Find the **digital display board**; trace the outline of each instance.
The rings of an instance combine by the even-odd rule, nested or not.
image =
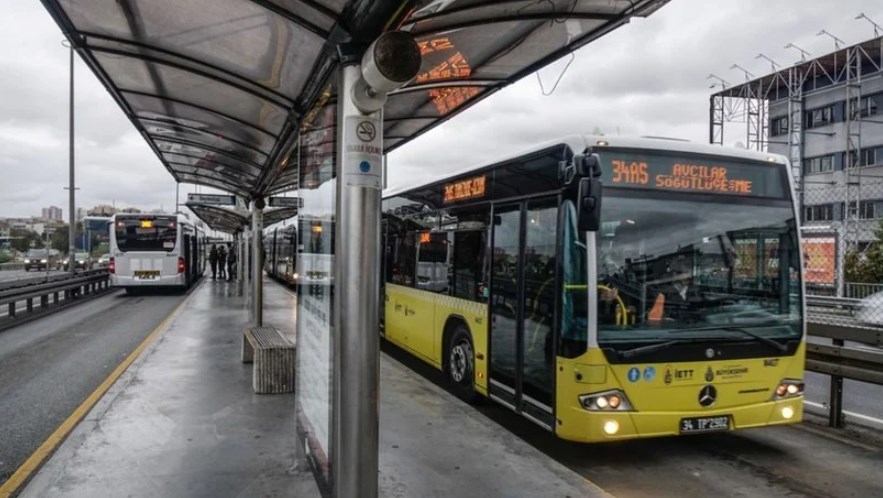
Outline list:
[[[716,194],[750,197],[784,198],[786,190],[783,183],[782,166],[777,163],[758,163],[723,160],[713,157],[680,157],[673,155],[651,154],[609,151],[600,153],[603,181],[605,186],[671,191]]]
[[[476,177],[449,183],[444,185],[444,203],[448,203],[481,197],[485,196],[486,181],[486,177],[484,175]]]

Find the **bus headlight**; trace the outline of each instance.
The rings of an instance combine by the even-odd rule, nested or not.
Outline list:
[[[616,389],[597,393],[580,395],[579,400],[582,407],[590,411],[632,411],[633,409],[625,394],[620,390]]]
[[[794,379],[784,379],[776,388],[774,393],[773,400],[776,400],[794,397],[802,395],[804,391],[804,385],[803,381]]]

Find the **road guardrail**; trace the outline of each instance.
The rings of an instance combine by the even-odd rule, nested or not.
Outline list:
[[[81,272],[74,276],[67,274],[66,278],[0,291],[0,330],[46,315],[67,306],[81,302],[110,289],[110,282],[109,273],[104,269]]]
[[[863,349],[846,345],[847,341],[877,348],[883,347],[883,329],[877,328],[824,323],[808,322],[807,327],[809,337],[831,339],[832,345],[807,342],[806,370],[831,376],[829,400],[829,425],[833,427],[844,427],[843,407],[843,380],[848,379],[883,385],[883,350]]]

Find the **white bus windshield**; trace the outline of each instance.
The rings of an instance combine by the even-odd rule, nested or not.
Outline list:
[[[146,218],[135,217],[131,218],[118,218],[115,225],[116,246],[121,252],[136,251],[160,251],[171,252],[176,248],[177,224],[174,218],[166,217],[156,217]]]

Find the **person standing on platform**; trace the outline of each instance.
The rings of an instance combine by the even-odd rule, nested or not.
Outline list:
[[[219,254],[216,245],[213,244],[210,250],[209,257],[209,262],[211,267],[212,275],[212,279],[216,279]]]
[[[226,259],[227,267],[227,273],[228,281],[234,280],[236,275],[236,258],[237,260],[236,252],[233,247],[232,244],[228,244],[227,261]]]
[[[218,275],[222,280],[226,280],[226,262],[227,256],[225,247],[222,243],[218,249]]]

